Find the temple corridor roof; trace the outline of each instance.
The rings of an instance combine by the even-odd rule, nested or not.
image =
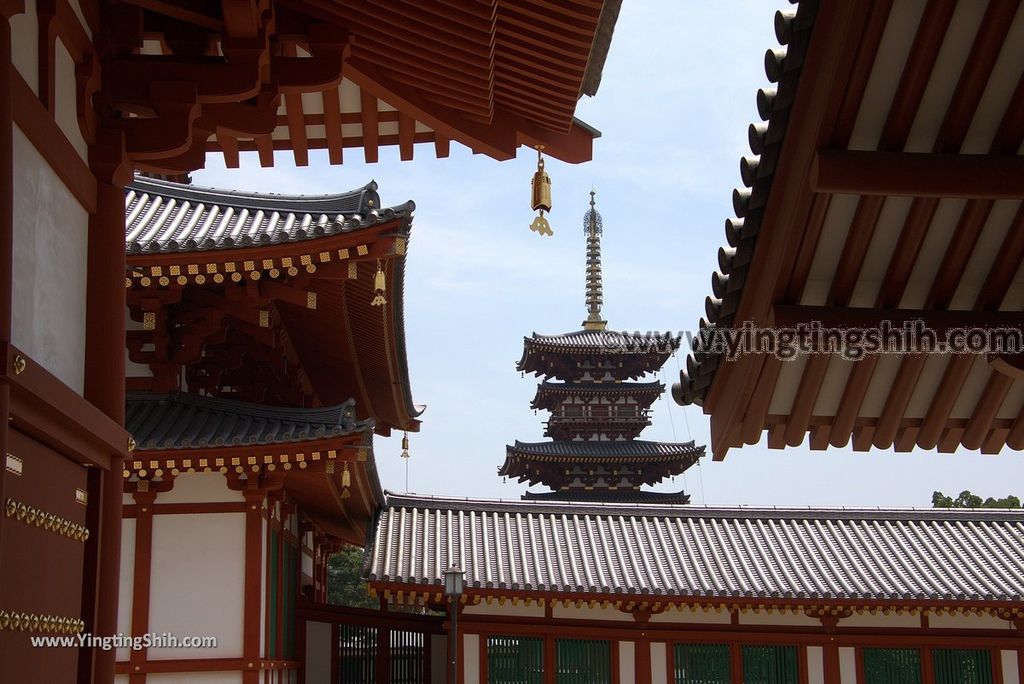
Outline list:
[[[468,591],[506,590],[527,596],[544,592],[695,599],[736,598],[904,602],[979,601],[1024,605],[1024,511],[952,509],[719,508],[683,506],[464,500],[391,494],[375,525],[365,571],[372,585],[425,590],[443,586],[445,570],[454,564],[465,570]]]

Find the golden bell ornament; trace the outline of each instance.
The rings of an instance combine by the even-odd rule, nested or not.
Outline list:
[[[374,282],[374,297],[371,302],[371,306],[382,306],[386,304],[386,299],[384,296],[386,289],[386,282],[385,275],[381,267],[380,261],[378,259],[377,266]]]
[[[405,434],[404,432],[402,442],[402,451],[399,457],[407,459],[410,458],[409,449],[409,439],[406,432]]]
[[[545,163],[542,155],[543,145],[537,145],[538,157],[537,169],[532,180],[532,195],[531,208],[539,213],[530,226],[531,230],[542,235],[554,235],[548,221],[544,216],[545,211],[550,212],[552,206],[551,179],[544,169]]]

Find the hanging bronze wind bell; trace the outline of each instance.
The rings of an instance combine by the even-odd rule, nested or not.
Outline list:
[[[539,212],[538,216],[534,219],[530,226],[531,230],[542,235],[554,235],[548,221],[544,216],[545,211],[550,212],[552,204],[551,187],[551,179],[544,169],[545,163],[542,155],[543,145],[536,145],[538,156],[537,169],[532,180],[532,199],[531,208]]]
[[[384,295],[386,290],[386,284],[385,275],[382,269],[380,260],[377,260],[377,269],[374,282],[374,296],[371,302],[371,306],[384,306],[386,303],[386,299]]]

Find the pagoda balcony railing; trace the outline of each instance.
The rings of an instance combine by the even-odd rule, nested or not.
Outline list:
[[[429,684],[439,680],[438,673],[443,673],[446,656],[445,623],[444,616],[380,610],[362,609],[300,601],[297,607],[297,632],[300,636],[298,652],[304,659],[304,681],[308,684]]]

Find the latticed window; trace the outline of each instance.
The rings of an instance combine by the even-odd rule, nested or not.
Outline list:
[[[543,684],[543,642],[542,638],[499,636],[490,636],[487,641],[487,665],[488,683],[493,684]]]
[[[909,648],[903,649],[875,648],[864,648],[862,654],[865,680],[865,684],[921,684],[921,672],[920,653],[918,649]]]
[[[674,650],[674,684],[731,684],[730,650],[728,645],[718,644],[676,644]]]
[[[992,684],[993,679],[991,656],[989,651],[977,649],[936,649],[932,651],[935,684]]]
[[[610,684],[612,680],[611,673],[611,642],[606,640],[559,639],[556,643],[556,675],[555,680],[557,684]]]
[[[793,646],[742,646],[743,677],[744,684],[799,684],[797,648]]]

